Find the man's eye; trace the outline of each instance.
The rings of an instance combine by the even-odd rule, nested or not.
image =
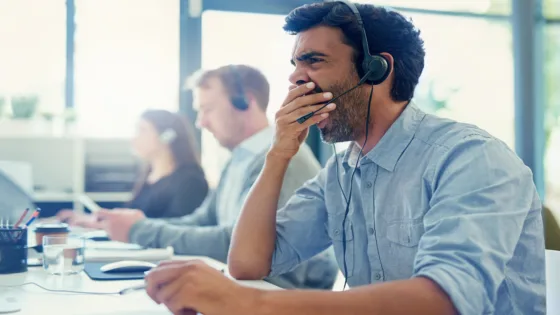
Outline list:
[[[323,61],[321,60],[323,59],[315,58],[309,58],[308,61],[309,64],[313,64],[319,62]]]

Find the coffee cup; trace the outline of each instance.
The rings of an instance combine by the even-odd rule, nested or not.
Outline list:
[[[43,223],[41,224],[37,224],[34,230],[35,236],[36,245],[36,249],[42,251],[43,237],[48,235],[49,236],[59,236],[63,237],[68,235],[70,231],[69,230],[68,224],[64,223]]]

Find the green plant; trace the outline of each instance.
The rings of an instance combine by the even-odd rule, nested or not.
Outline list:
[[[423,107],[421,108],[429,113],[436,114],[442,110],[449,108],[448,107],[449,100],[461,89],[457,86],[448,84],[445,79],[441,78],[430,78],[428,82],[424,83],[427,85],[427,91],[419,95],[415,96],[415,98],[419,105]]]
[[[36,111],[39,99],[36,95],[30,95],[26,96],[11,97],[12,117],[15,119],[28,119],[34,116]]]

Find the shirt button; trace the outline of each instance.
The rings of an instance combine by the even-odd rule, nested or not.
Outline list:
[[[334,232],[335,235],[339,235],[340,233],[340,232],[337,228]]]
[[[380,273],[376,273],[375,275],[375,279],[378,280],[382,279],[381,278],[381,277]]]
[[[369,180],[366,184],[367,189],[368,188],[371,188],[372,186],[372,184]]]
[[[371,233],[373,236],[374,233],[374,229],[370,227],[369,229],[368,227],[368,231],[370,235]]]

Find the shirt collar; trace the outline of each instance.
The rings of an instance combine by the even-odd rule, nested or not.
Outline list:
[[[238,146],[233,149],[232,155],[236,155],[239,152],[246,152],[254,154],[258,154],[269,148],[273,137],[274,131],[272,127],[268,126],[250,137],[241,142]]]
[[[347,172],[349,168],[354,168],[357,164],[363,164],[374,163],[392,173],[398,160],[412,140],[422,120],[426,114],[418,108],[415,104],[411,102],[405,108],[398,118],[391,126],[375,147],[358,161],[358,157],[360,153],[360,147],[353,141],[346,151],[342,160],[342,165]]]

